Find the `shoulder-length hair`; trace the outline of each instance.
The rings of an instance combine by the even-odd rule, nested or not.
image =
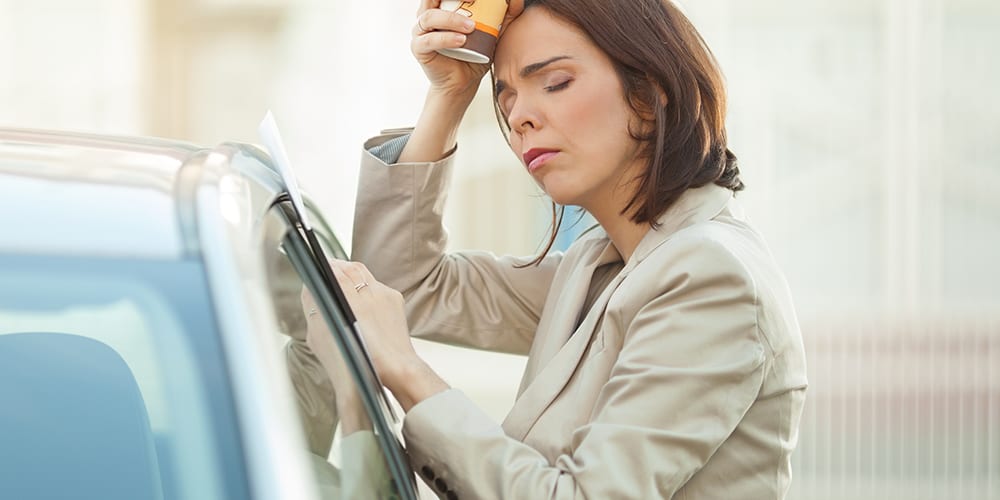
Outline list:
[[[724,79],[714,56],[694,26],[671,0],[525,0],[525,9],[541,8],[579,28],[612,62],[623,88],[625,98],[636,115],[642,118],[642,126],[628,133],[642,144],[640,154],[649,162],[635,180],[635,193],[621,213],[637,223],[646,223],[655,228],[659,218],[686,190],[713,183],[737,192],[743,189],[736,157],[728,148],[725,125],[726,97]],[[563,209],[553,204],[552,233],[547,246],[533,263],[540,262],[552,247],[563,218]],[[510,130],[497,101],[495,75],[491,73],[494,91],[494,107],[504,135],[509,138]]]

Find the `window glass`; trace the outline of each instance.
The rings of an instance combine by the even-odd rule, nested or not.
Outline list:
[[[276,349],[282,350],[288,376],[294,392],[301,424],[308,448],[305,452],[314,466],[319,488],[324,498],[385,498],[399,495],[378,440],[371,416],[366,412],[359,399],[353,398],[356,404],[338,406],[337,394],[361,390],[339,351],[332,354],[340,375],[331,377],[306,342],[307,329],[314,328],[329,334],[322,312],[315,308],[310,294],[304,290],[304,284],[285,247],[285,237],[288,227],[280,213],[273,211],[265,218],[263,247],[268,285],[279,329],[274,336]]]
[[[203,270],[198,262],[23,256],[0,256],[0,353],[20,349],[38,362],[6,358],[0,368],[4,446],[0,454],[0,496],[16,482],[36,493],[41,488],[58,498],[128,498],[124,485],[166,499],[206,499],[246,497],[246,482],[228,385]],[[91,490],[107,487],[108,481],[51,480],[53,472],[60,478],[114,469],[124,466],[132,467],[136,474],[112,473],[107,477],[122,484],[112,490]],[[26,456],[12,456],[15,445],[24,454],[58,452],[33,465],[25,465]],[[120,461],[122,457],[139,457],[142,463]],[[61,428],[73,428],[75,432],[57,433]],[[134,387],[130,393],[113,387]],[[3,476],[17,469],[19,477]],[[129,428],[113,428],[116,422]]]

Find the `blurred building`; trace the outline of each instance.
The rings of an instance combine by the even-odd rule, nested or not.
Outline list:
[[[1000,184],[1000,72],[1000,4],[995,0],[682,0],[682,4],[719,59],[730,87],[729,136],[749,189],[740,195],[785,270],[797,300],[809,357],[811,386],[797,453],[791,499],[944,498],[983,499],[1000,497],[1000,266],[1000,201],[990,191]],[[380,129],[413,124],[426,86],[408,48],[416,1],[340,2],[313,0],[0,0],[0,125],[65,128],[182,138],[196,142],[255,141],[256,124],[268,108],[274,110],[304,186],[317,198],[336,230],[349,243],[360,144]],[[533,254],[544,237],[549,223],[548,203],[520,168],[498,132],[487,92],[481,92],[462,127],[457,174],[447,217],[454,248],[485,248],[501,253]],[[421,345],[423,354],[499,419],[512,402],[522,359]]]

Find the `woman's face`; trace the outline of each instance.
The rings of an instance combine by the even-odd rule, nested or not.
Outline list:
[[[581,206],[597,216],[599,212],[621,211],[634,192],[633,184],[627,183],[643,169],[644,162],[638,158],[639,143],[629,135],[629,125],[637,120],[625,99],[620,81],[609,57],[594,45],[581,30],[541,8],[528,9],[511,23],[499,41],[494,62],[498,103],[511,128],[510,144],[532,176],[557,204]]]

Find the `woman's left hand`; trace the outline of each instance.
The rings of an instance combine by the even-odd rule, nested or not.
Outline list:
[[[413,406],[427,398],[450,388],[417,354],[410,339],[405,316],[403,297],[399,292],[377,281],[362,263],[331,260],[330,266],[357,320],[359,329],[376,371],[382,382],[393,394],[404,410],[408,412]]]
[[[377,372],[383,383],[392,390],[401,371],[405,368],[421,362],[411,342],[405,316],[403,297],[399,292],[377,281],[362,263],[331,260],[330,265],[356,318],[367,349]]]

